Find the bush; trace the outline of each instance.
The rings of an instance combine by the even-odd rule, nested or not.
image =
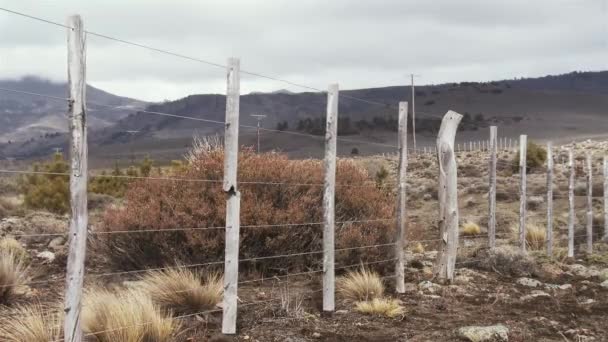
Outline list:
[[[537,274],[538,270],[537,264],[533,258],[527,254],[520,251],[518,248],[510,246],[503,246],[495,248],[494,250],[482,250],[477,257],[479,261],[476,266],[488,271],[493,271],[505,276],[511,276],[515,277],[530,276]]]
[[[546,161],[547,155],[546,149],[539,145],[529,140],[527,144],[526,159],[526,169],[528,173],[532,168],[537,168],[543,166]],[[513,172],[519,172],[519,164],[520,154],[518,149],[513,160]]]
[[[115,197],[123,197],[128,185],[133,180],[125,176],[138,177],[149,177],[151,173],[153,165],[153,161],[147,155],[140,163],[135,166],[131,166],[125,171],[121,170],[116,163],[114,168],[109,175],[104,170],[100,175],[92,177],[89,183],[89,191],[93,193],[109,195]]]
[[[174,229],[179,228],[223,227],[225,223],[225,204],[226,196],[221,187],[223,168],[223,149],[208,145],[189,157],[185,168],[174,170],[174,176],[181,178],[218,180],[209,182],[175,181],[152,179],[137,180],[129,185],[124,206],[106,210],[100,229],[106,231],[156,229],[162,232],[139,234],[106,234],[100,238],[110,256],[122,268],[138,268],[174,264],[176,260],[183,263],[204,263],[224,260],[224,229]],[[305,223],[322,222],[323,173],[321,160],[289,160],[285,155],[274,153],[257,154],[246,148],[239,156],[238,177],[241,187],[241,225],[258,227],[241,227],[240,246],[241,258],[262,257],[322,250],[322,225]],[[336,186],[336,221],[380,219],[394,217],[394,199],[390,194],[372,186],[359,186],[372,181],[366,171],[352,161],[340,160],[337,166],[337,184],[358,186]],[[388,243],[394,241],[394,227],[387,221],[338,224],[336,228],[336,249]],[[303,256],[267,259],[258,265],[250,262],[240,264],[240,269],[263,266],[284,271],[291,267],[302,268],[321,265],[320,253]],[[350,264],[389,256],[392,251],[390,247],[336,252],[336,262]],[[274,184],[245,183],[248,181],[269,182]],[[280,226],[288,223],[302,223],[302,225]]]
[[[59,341],[63,339],[63,316],[61,310],[49,310],[39,305],[31,305],[29,306],[23,306],[13,310],[0,321],[0,340],[7,342],[40,342]]]
[[[380,277],[377,273],[363,268],[357,271],[350,271],[345,275],[338,278],[336,283],[338,293],[340,293],[343,298],[355,301],[366,301],[382,297],[384,293],[384,286]]]
[[[83,331],[88,334],[95,336],[98,342],[127,342],[134,341],[157,342],[168,342],[173,341],[179,327],[178,321],[171,318],[163,316],[159,308],[155,306],[151,299],[141,292],[135,291],[127,291],[114,294],[104,290],[94,290],[87,293],[85,297],[81,318]]]
[[[470,222],[466,222],[462,227],[462,234],[465,236],[472,236],[481,234],[481,228],[476,223]]]
[[[355,307],[355,311],[365,314],[372,315],[377,315],[392,318],[403,315],[405,311],[403,307],[401,306],[399,301],[393,299],[381,298],[376,298],[370,301],[365,301],[356,303]]]
[[[0,304],[8,304],[19,295],[19,291],[28,281],[28,267],[22,259],[9,252],[0,251]]]
[[[178,268],[156,271],[151,271],[141,278],[142,284],[141,289],[145,293],[152,299],[154,303],[166,310],[179,314],[190,314],[215,308],[216,304],[221,303],[223,292],[223,278],[218,274],[212,273],[206,276],[203,284],[201,274],[183,268]]]
[[[56,153],[51,161],[33,164],[33,172],[41,172],[45,174],[34,173],[25,175],[21,179],[21,186],[24,197],[24,203],[26,207],[33,209],[40,209],[47,210],[54,213],[63,214],[69,210],[69,178],[66,174],[69,170],[68,164],[64,161],[61,153]]]

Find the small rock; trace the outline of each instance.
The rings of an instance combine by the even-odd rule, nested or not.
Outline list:
[[[528,301],[536,298],[543,297],[551,297],[549,294],[543,291],[538,290],[534,290],[528,295],[522,296],[520,299],[523,301]]]
[[[584,278],[598,277],[600,276],[600,272],[596,270],[588,268],[586,266],[579,264],[574,264],[569,266],[569,270],[575,275]]]
[[[564,284],[560,285],[556,284],[544,284],[545,288],[555,290],[563,290],[563,291],[567,290],[571,290],[573,286],[570,284]]]
[[[423,281],[418,284],[418,288],[422,291],[424,291],[428,292],[432,294],[441,289],[441,286],[437,284],[435,284],[427,280],[426,280],[424,281]]]
[[[608,280],[605,281],[600,284],[600,285],[602,288],[607,289],[608,289]]]
[[[321,334],[317,332],[314,332],[312,335],[312,337],[317,339],[320,338],[321,338]]]
[[[482,327],[483,326],[473,326],[463,327],[458,329],[458,334],[460,337],[472,342],[508,342],[508,333],[509,331],[507,327],[499,323],[498,325]]]
[[[430,201],[432,199],[432,195],[427,193],[423,195],[423,200],[428,201]]]
[[[542,282],[539,281],[534,279],[522,277],[522,278],[517,279],[516,283],[523,286],[530,287],[538,287],[542,285]]]
[[[48,248],[55,250],[56,250],[62,247],[65,243],[66,242],[64,237],[62,236],[58,236],[51,240],[48,245]]]
[[[55,259],[55,254],[52,252],[48,251],[44,251],[37,254],[37,257],[44,260],[46,262],[53,262]]]
[[[583,300],[579,303],[582,305],[588,305],[592,304],[596,302],[594,299],[588,298]]]
[[[337,310],[336,309],[335,314],[340,315],[349,313],[348,312],[348,310]]]

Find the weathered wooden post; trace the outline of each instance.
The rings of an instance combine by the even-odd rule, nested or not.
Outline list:
[[[323,208],[324,220],[323,243],[323,311],[330,312],[335,310],[335,246],[334,242],[335,224],[335,192],[337,133],[338,102],[339,90],[338,84],[331,84],[328,89],[326,122],[325,145],[324,170],[324,185]]]
[[[473,151],[473,143],[471,140],[469,143],[469,146],[470,144],[469,149],[471,151]]]
[[[86,122],[87,118],[86,107],[86,41],[82,18],[78,15],[74,15],[67,18],[68,34],[68,85],[70,98],[69,103],[70,153],[71,158],[70,181],[70,200],[71,210],[69,224],[69,234],[68,238],[69,250],[67,261],[66,290],[64,305],[65,318],[64,323],[64,342],[81,342],[83,338],[80,320],[82,302],[83,284],[85,269],[88,221],[87,196],[88,170],[88,155]]]
[[[520,180],[520,215],[519,230],[520,248],[524,253],[526,250],[526,226],[527,204],[526,188],[527,176],[527,165],[526,161],[527,155],[527,135],[520,135],[520,158],[519,162]]]
[[[574,149],[570,148],[568,154],[569,181],[568,186],[568,207],[569,211],[568,222],[568,257],[574,257],[574,179],[575,171],[573,157],[573,150]]]
[[[406,244],[407,222],[406,204],[407,200],[406,194],[407,150],[407,116],[408,102],[399,102],[398,131],[398,147],[399,151],[398,172],[397,216],[397,235],[395,248],[396,260],[395,270],[396,278],[395,288],[397,293],[405,293],[405,256],[404,247]]]
[[[592,176],[592,157],[591,153],[586,153],[587,183],[587,199],[586,224],[587,246],[587,253],[592,253],[593,249],[593,214],[592,191],[593,183]]]
[[[603,240],[608,241],[608,157],[604,156],[603,159],[603,190],[604,218],[604,229]]]
[[[224,273],[224,288],[222,334],[235,334],[238,304],[237,300],[238,282],[239,250],[240,210],[240,193],[237,186],[238,148],[240,93],[240,61],[236,58],[229,58],[227,68],[227,84],[224,143],[224,169],[223,190],[226,196],[225,260]]]
[[[453,280],[458,244],[458,223],[459,217],[458,213],[457,170],[456,159],[453,150],[454,142],[458,126],[463,116],[453,111],[448,111],[443,118],[438,135],[437,144],[439,171],[439,197],[440,238],[441,240],[434,271],[435,276],[440,279],[449,280]]]
[[[546,245],[547,254],[552,257],[553,247],[553,217],[552,213],[553,209],[553,164],[552,147],[552,143],[548,141],[547,146],[547,175],[546,179],[547,189],[547,219],[546,234],[547,238]]]
[[[496,167],[497,161],[496,157],[497,153],[497,126],[490,126],[490,139],[489,143],[490,153],[490,157],[489,168],[490,166],[489,175],[489,212],[488,231],[489,247],[494,250],[495,246],[496,212]]]

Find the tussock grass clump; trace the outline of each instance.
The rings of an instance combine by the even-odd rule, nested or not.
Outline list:
[[[526,243],[529,248],[535,250],[543,249],[545,245],[546,239],[546,232],[544,228],[531,225],[526,226]]]
[[[481,234],[481,229],[478,224],[477,224],[473,222],[466,222],[462,227],[462,234],[466,236],[470,236],[477,235]]]
[[[6,237],[1,239],[0,240],[0,252],[13,254],[17,258],[26,260],[30,257],[27,251],[20,242],[11,237]]]
[[[223,278],[217,273],[212,273],[203,277],[200,273],[194,272],[187,269],[176,267],[178,268],[158,271],[151,271],[142,277],[142,281],[141,290],[147,294],[152,300],[156,304],[162,308],[178,314],[188,314],[202,311],[212,309],[222,300],[223,290]]]
[[[366,301],[382,297],[384,293],[384,285],[379,275],[372,271],[362,268],[357,271],[349,271],[346,275],[342,276],[337,279],[337,291],[346,299],[356,301]]]
[[[23,260],[23,259],[10,252],[0,251],[0,304],[8,304],[17,297],[21,288],[23,288],[29,279],[29,269]]]
[[[385,298],[375,298],[370,301],[364,301],[356,303],[355,307],[355,311],[365,314],[374,315],[387,316],[385,317],[393,318],[404,314],[405,310],[400,304],[397,300]]]
[[[95,337],[97,342],[172,342],[180,326],[177,321],[163,315],[159,307],[155,305],[149,297],[140,291],[125,291],[117,293],[112,293],[105,290],[93,290],[88,292],[85,298],[81,319],[84,332]]]
[[[2,319],[0,321],[0,340],[6,342],[45,342],[63,340],[63,315],[61,310],[50,310],[39,305],[21,306],[12,311]]]
[[[412,249],[413,254],[414,253],[421,254],[425,252],[425,249],[423,245],[419,242],[417,242]]]

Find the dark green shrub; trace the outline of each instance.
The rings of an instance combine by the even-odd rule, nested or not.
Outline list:
[[[47,210],[54,213],[63,214],[69,211],[69,177],[65,174],[69,171],[69,166],[64,160],[62,154],[56,153],[51,161],[34,164],[33,171],[42,173],[34,173],[23,176],[20,181],[20,185],[24,196],[24,203],[27,208]]]
[[[527,145],[526,160],[527,173],[533,169],[543,166],[546,162],[547,154],[546,150],[541,146],[531,141],[528,141]],[[513,171],[518,173],[519,169],[519,164],[520,154],[518,150],[513,161]]]

